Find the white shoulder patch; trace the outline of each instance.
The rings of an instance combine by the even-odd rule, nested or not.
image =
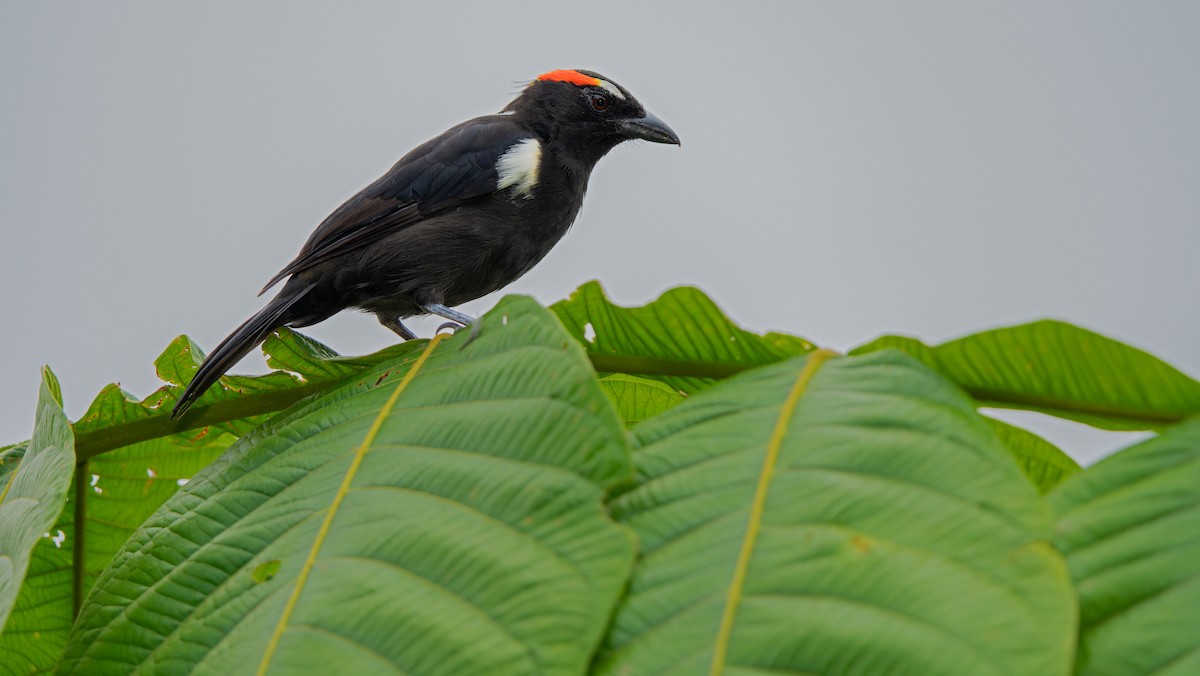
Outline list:
[[[540,142],[534,138],[527,138],[513,145],[497,161],[498,182],[497,188],[501,190],[512,187],[514,196],[519,195],[527,199],[532,197],[532,189],[538,184],[541,153]]]

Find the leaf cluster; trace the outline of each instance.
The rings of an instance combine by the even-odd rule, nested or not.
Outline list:
[[[741,674],[1053,674],[1198,673],[1200,663],[1200,419],[1200,383],[1140,350],[1077,327],[1048,321],[988,331],[932,347],[908,337],[886,336],[842,355],[791,335],[747,333],[695,288],[674,289],[645,307],[618,308],[592,282],[548,310],[523,297],[507,297],[470,332],[405,343],[365,357],[346,358],[297,333],[282,329],[263,346],[273,374],[225,377],[182,421],[171,421],[168,410],[203,358],[198,346],[181,336],[155,362],[165,386],[141,400],[110,385],[74,424],[63,414],[58,383],[46,369],[32,439],[0,451],[0,673],[72,673]],[[981,414],[981,407],[1036,411],[1112,430],[1149,430],[1154,436],[1084,470],[1044,438]]]

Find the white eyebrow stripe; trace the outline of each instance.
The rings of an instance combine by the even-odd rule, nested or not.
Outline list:
[[[512,145],[498,160],[496,166],[498,177],[497,189],[501,190],[512,187],[514,195],[520,195],[527,199],[532,197],[532,190],[538,183],[540,166],[541,148],[539,141],[535,138],[527,138]]]
[[[602,87],[614,96],[622,100],[626,99],[626,97],[619,87],[603,79],[597,78],[598,82],[598,86]]]

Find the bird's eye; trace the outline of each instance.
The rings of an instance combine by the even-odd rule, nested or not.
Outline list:
[[[608,108],[609,104],[607,97],[603,96],[593,96],[591,99],[591,106],[597,111],[604,111]]]

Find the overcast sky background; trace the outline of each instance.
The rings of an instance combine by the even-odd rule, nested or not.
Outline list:
[[[1190,2],[951,2],[595,3],[4,2],[0,7],[0,375],[0,444],[29,436],[41,364],[50,364],[62,381],[68,414],[77,418],[102,386],[115,380],[140,397],[159,386],[151,362],[174,336],[186,332],[208,350],[262,304],[254,293],[293,256],[320,219],[415,145],[463,119],[499,110],[531,77],[554,68],[589,67],[621,83],[682,136],[683,148],[627,143],[599,163],[580,220],[544,262],[507,290],[554,302],[588,279],[601,279],[616,302],[640,305],[674,285],[697,284],[748,329],[795,332],[825,346],[847,349],[887,331],[937,342],[982,329],[1049,317],[1071,321],[1149,350],[1194,376],[1200,373],[1200,75],[1200,3]],[[306,331],[345,354],[371,352],[395,340],[372,316],[346,313]],[[1129,440],[1033,415],[1029,424],[1086,462]],[[495,295],[463,307],[476,314],[495,304]],[[427,336],[437,323],[418,322],[417,331]],[[239,370],[262,370],[259,355]]]

